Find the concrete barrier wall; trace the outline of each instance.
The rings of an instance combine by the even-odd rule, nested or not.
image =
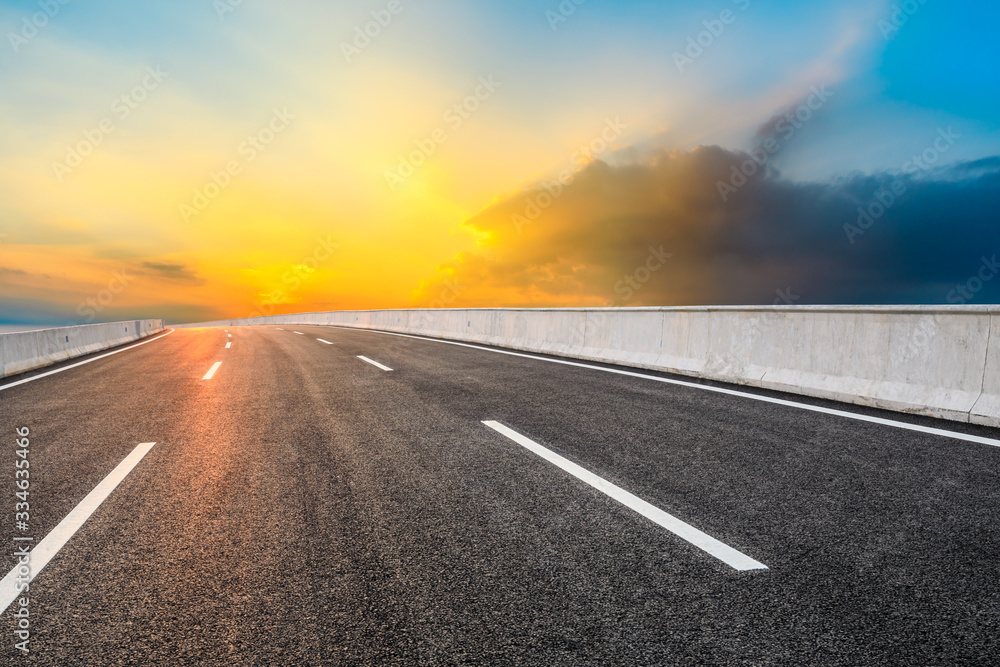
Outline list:
[[[1000,306],[830,307],[768,307],[588,308],[572,309],[465,309],[346,311],[276,316],[202,324],[233,326],[263,324],[290,325],[320,324],[409,333],[676,373],[960,421],[1000,426]]]
[[[137,340],[163,330],[164,326],[163,320],[138,320],[47,329],[35,331],[0,334],[0,377],[6,377]]]

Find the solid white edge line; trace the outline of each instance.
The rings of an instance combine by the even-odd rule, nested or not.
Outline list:
[[[220,361],[214,363],[210,369],[205,375],[202,379],[205,380],[210,380],[214,375],[221,365],[223,363]]]
[[[30,551],[28,582],[32,581],[133,469],[151,449],[156,443],[144,443],[139,445],[108,475],[47,535]],[[17,581],[19,565],[15,565],[0,583],[0,615],[4,612],[15,599],[23,593]]]
[[[482,421],[483,424],[520,445],[620,503],[657,524],[684,540],[739,571],[769,569],[765,565],[727,545],[683,521],[645,501],[496,421]]]
[[[227,342],[225,346],[226,349],[230,349],[232,347],[232,343],[231,342]]]
[[[364,356],[358,355],[358,358],[362,360],[379,368],[384,371],[392,371],[393,369],[379,363],[375,361]]]
[[[513,356],[644,379],[722,394],[741,397],[763,402],[898,428],[997,447],[1000,447],[1000,440],[914,424],[813,405],[720,387],[656,376],[635,372],[560,359],[541,357],[536,355],[491,348],[472,344],[376,330],[329,325],[332,328],[383,334],[464,347]]]
[[[325,340],[321,338],[317,338],[316,340],[322,343],[330,345],[333,345],[333,343],[329,341]]]
[[[127,351],[154,341],[159,340],[173,333],[176,329],[171,329],[165,333],[119,349],[79,362],[46,372],[27,378],[6,384],[0,386],[0,391],[58,373],[90,363],[122,352]]]

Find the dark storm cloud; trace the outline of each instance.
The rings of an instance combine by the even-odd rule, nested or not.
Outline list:
[[[199,284],[203,284],[207,281],[200,277],[191,269],[187,266],[182,264],[162,263],[145,261],[141,263],[141,267],[138,272],[142,274],[151,275],[171,280]]]
[[[1000,301],[1000,276],[983,281],[974,294],[956,292],[956,285],[967,285],[1000,255],[1000,157],[910,173],[855,174],[830,182],[802,183],[783,178],[776,170],[761,170],[741,184],[732,171],[752,159],[749,153],[702,146],[691,152],[663,153],[650,163],[613,167],[598,161],[583,169],[570,184],[550,184],[517,194],[484,210],[469,221],[470,226],[490,236],[480,251],[460,254],[442,267],[442,276],[422,286],[417,297],[426,304],[447,293],[444,305],[558,305],[608,303],[619,305],[760,304],[783,302],[832,304],[986,302]],[[649,274],[641,269],[655,251],[672,255],[662,268]],[[627,279],[645,278],[634,290]]]

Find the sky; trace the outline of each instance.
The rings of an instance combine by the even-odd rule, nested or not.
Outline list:
[[[1000,40],[994,39],[1000,8],[994,2],[716,0],[710,2],[377,0],[358,2],[211,0],[131,3],[96,0],[0,1],[0,324],[70,324],[159,316],[173,323],[302,311],[411,307],[570,306],[658,306],[732,304],[979,304],[1000,302],[1000,127]]]

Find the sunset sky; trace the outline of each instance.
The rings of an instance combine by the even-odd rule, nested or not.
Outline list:
[[[79,323],[149,316],[184,322],[276,312],[395,307],[863,303],[997,303],[1000,293],[994,254],[1000,254],[1000,47],[997,3],[725,0],[686,2],[380,0],[357,2],[214,0],[127,3],[96,0],[4,1],[0,10],[0,323]]]

